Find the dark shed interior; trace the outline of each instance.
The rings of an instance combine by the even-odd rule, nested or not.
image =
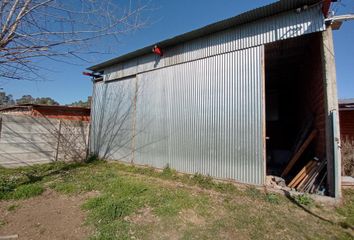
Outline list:
[[[297,162],[283,178],[288,182],[303,168],[306,163],[315,157],[322,161],[325,159],[325,115],[324,88],[321,57],[321,33],[315,33],[299,37],[267,44],[265,47],[265,74],[266,96],[266,129],[267,175],[281,176],[289,162],[299,149],[304,140],[312,131],[316,131],[316,136],[303,153]]]

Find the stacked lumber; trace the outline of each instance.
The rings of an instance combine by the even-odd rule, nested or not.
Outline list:
[[[324,171],[323,170],[326,165],[326,161],[319,161],[316,157],[308,162],[292,180],[288,185],[290,188],[294,188],[297,190],[302,192],[313,193],[317,192],[322,184],[326,175],[327,174],[320,174]]]
[[[283,171],[281,175],[281,177],[282,177],[286,176],[300,158],[305,151],[313,140],[314,140],[317,134],[317,130],[316,129],[311,132],[311,133],[301,145],[301,146],[294,154],[290,161],[286,167]]]
[[[326,163],[325,159],[321,161],[315,157],[308,162],[303,167],[296,175],[287,186],[298,191],[310,193],[315,193],[324,194],[325,189],[323,186],[324,181],[327,175],[326,168],[325,170]],[[281,175],[282,178],[288,178],[290,174],[289,173],[294,171],[294,166],[297,166],[299,162],[304,162],[301,159],[304,154],[316,137],[318,132],[316,129],[311,129],[313,121],[311,117],[310,121],[306,121],[306,125],[302,128],[298,137],[292,150],[292,156],[289,161],[287,165],[284,169]]]

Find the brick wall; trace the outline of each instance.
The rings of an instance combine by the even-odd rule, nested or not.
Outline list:
[[[65,109],[65,110],[52,109],[48,108],[49,109],[42,108],[38,109],[34,108],[32,112],[32,116],[37,117],[43,116],[49,118],[63,119],[72,120],[85,121],[89,121],[90,119],[90,111],[89,109],[81,110],[69,110]]]

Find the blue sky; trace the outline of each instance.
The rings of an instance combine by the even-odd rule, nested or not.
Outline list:
[[[248,10],[270,3],[275,1],[259,0],[246,1],[226,0],[151,0],[154,10],[148,13],[151,17],[151,25],[128,36],[122,36],[112,54],[90,56],[91,63],[83,63],[79,65],[67,64],[59,62],[50,62],[46,60],[39,61],[39,65],[51,70],[46,73],[46,81],[40,80],[36,82],[24,81],[14,81],[0,82],[1,87],[9,94],[13,94],[14,98],[18,98],[26,94],[30,94],[34,97],[51,97],[62,104],[66,104],[80,100],[85,100],[92,93],[92,85],[89,78],[82,75],[85,68],[95,64],[159,41],[203,26],[241,13]],[[334,32],[335,50],[337,71],[338,91],[340,98],[354,98],[354,21],[344,23],[340,30]],[[338,13],[354,13],[354,0],[342,0],[338,9]]]

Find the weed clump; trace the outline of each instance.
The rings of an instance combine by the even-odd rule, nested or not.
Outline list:
[[[177,177],[177,173],[174,169],[170,168],[169,164],[167,164],[163,170],[161,174],[161,178],[162,177],[166,179],[175,179],[179,177]]]
[[[265,198],[267,202],[274,204],[279,204],[280,202],[279,196],[275,194],[271,193],[270,194],[266,194]]]
[[[248,188],[247,186],[246,192],[245,190],[246,195],[250,196],[250,197],[255,199],[259,198],[263,198],[261,197],[263,196],[261,191],[255,187],[253,186],[249,186]]]
[[[192,177],[192,181],[201,187],[208,189],[214,188],[215,184],[213,181],[211,176],[205,176],[199,173],[195,173]]]
[[[91,154],[85,159],[85,163],[93,163],[101,161],[103,161],[102,158],[101,160],[97,154]]]
[[[16,204],[11,204],[11,205],[7,207],[7,211],[12,212],[10,211],[14,211],[20,206]]]
[[[26,199],[32,197],[37,196],[43,193],[44,192],[44,188],[41,185],[37,184],[29,184],[25,185],[22,185],[15,189],[9,196],[10,197],[13,199]]]
[[[311,205],[315,202],[314,201],[309,195],[305,194],[300,194],[302,195],[298,195],[295,197],[295,201],[300,204],[302,205],[309,206],[307,205]]]

